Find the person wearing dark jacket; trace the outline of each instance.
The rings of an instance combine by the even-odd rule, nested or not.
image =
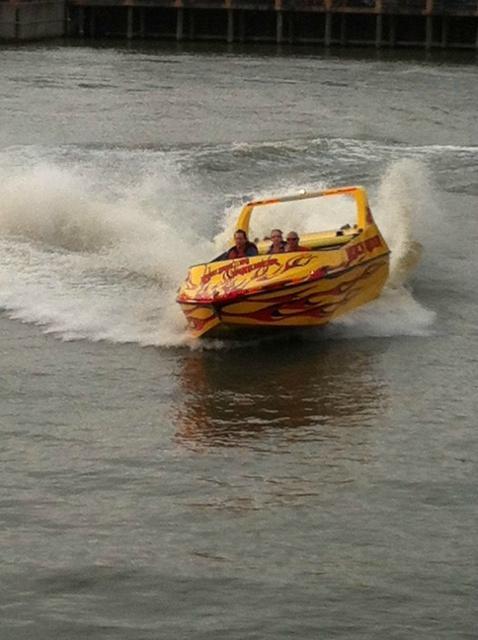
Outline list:
[[[241,229],[235,230],[234,237],[235,245],[228,250],[224,259],[232,259],[255,256],[258,255],[258,249],[256,245],[248,240],[246,232]]]
[[[246,232],[241,229],[237,229],[234,234],[234,238],[235,244],[226,251],[214,259],[213,262],[239,258],[250,257],[258,255],[258,249],[256,245],[248,240]]]

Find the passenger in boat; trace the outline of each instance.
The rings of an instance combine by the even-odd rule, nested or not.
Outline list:
[[[299,252],[310,251],[310,248],[303,246],[299,245],[300,240],[299,235],[294,231],[290,231],[287,235],[287,241],[285,249],[285,252]]]
[[[267,252],[268,254],[281,253],[285,251],[286,242],[284,241],[282,231],[279,229],[272,229],[270,237],[272,241],[272,243],[269,248]]]
[[[234,237],[235,245],[226,252],[226,257],[221,259],[232,259],[255,256],[258,255],[258,249],[256,245],[248,240],[246,232],[241,229],[235,230]]]

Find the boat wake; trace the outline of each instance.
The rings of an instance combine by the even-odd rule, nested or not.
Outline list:
[[[159,154],[153,160],[147,157],[148,173],[144,172],[144,158],[136,165],[136,172],[118,184],[110,174],[83,170],[79,164],[60,169],[58,163],[35,161],[30,168],[1,164],[2,197],[0,205],[0,307],[8,317],[35,324],[65,340],[106,340],[119,343],[134,342],[142,345],[171,346],[189,344],[182,315],[175,301],[176,289],[189,264],[203,261],[215,253],[231,234],[239,203],[225,211],[222,221],[213,217],[221,194],[204,195],[178,162]],[[420,238],[415,237],[416,220],[429,216],[433,193],[426,168],[415,160],[393,163],[375,190],[369,189],[376,219],[392,250],[390,283],[381,298],[337,323],[325,334],[346,337],[409,334],[421,334],[430,330],[434,315],[415,300],[407,286],[420,258]],[[305,230],[315,229],[320,212],[305,212],[298,208],[287,211],[282,223]],[[204,340],[200,348],[223,348],[223,342]],[[212,219],[218,232],[214,240],[205,236]],[[273,184],[268,192],[253,194],[260,197],[278,190]],[[323,186],[296,184],[296,189]],[[265,217],[264,225],[277,226]]]

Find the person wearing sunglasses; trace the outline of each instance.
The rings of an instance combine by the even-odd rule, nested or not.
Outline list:
[[[270,236],[272,243],[269,248],[267,253],[270,254],[280,253],[284,252],[286,243],[283,238],[283,235],[281,229],[272,229]]]
[[[287,235],[287,241],[285,249],[286,252],[299,252],[310,251],[309,247],[300,246],[300,240],[299,235],[294,231],[290,231]]]

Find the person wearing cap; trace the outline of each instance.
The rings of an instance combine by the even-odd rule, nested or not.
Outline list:
[[[285,249],[285,252],[299,252],[310,251],[310,248],[303,246],[299,245],[300,240],[299,235],[294,231],[290,231],[287,235],[287,241]]]

